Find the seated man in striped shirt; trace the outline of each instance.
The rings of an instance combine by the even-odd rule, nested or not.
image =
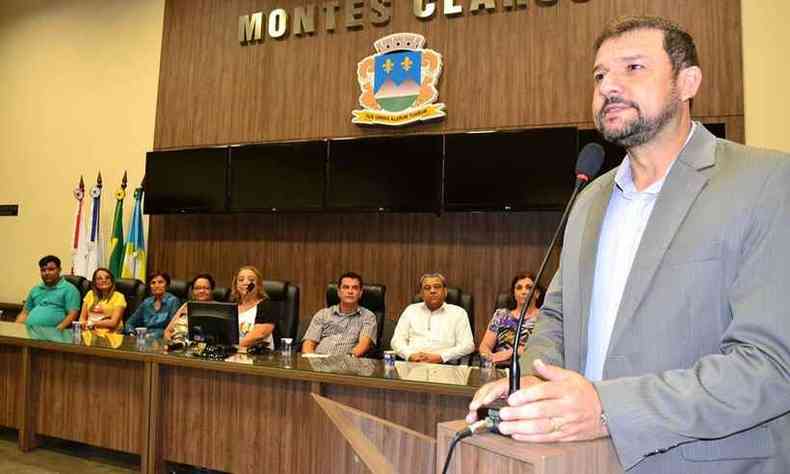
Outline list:
[[[367,309],[359,305],[363,290],[362,276],[352,272],[342,274],[338,281],[338,290],[339,304],[319,310],[313,317],[309,327],[303,338],[302,352],[306,353],[333,354],[349,354],[359,358],[363,356],[374,346],[377,332],[377,324],[375,315]]]

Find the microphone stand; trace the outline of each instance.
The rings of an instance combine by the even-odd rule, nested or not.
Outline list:
[[[514,343],[515,347],[511,358],[509,370],[509,395],[520,389],[520,370],[518,350],[524,322],[528,308],[534,296],[534,292],[544,272],[552,251],[567,220],[570,211],[578,193],[588,180],[580,177],[577,177],[572,194],[563,212],[560,223],[556,230],[537,274],[533,285],[529,292],[520,312],[518,323],[515,332]]]

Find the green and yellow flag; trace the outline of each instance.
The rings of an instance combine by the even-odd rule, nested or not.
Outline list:
[[[123,177],[121,186],[115,194],[116,199],[116,203],[109,247],[110,251],[108,261],[109,268],[113,275],[120,278],[123,267],[124,253],[123,220],[123,203],[126,194],[125,190],[127,186],[127,173],[125,172]]]

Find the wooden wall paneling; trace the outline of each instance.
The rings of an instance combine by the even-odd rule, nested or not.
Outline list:
[[[0,345],[0,426],[20,429],[21,425],[18,415],[20,409],[19,405],[23,398],[22,362],[23,364],[22,356],[23,348],[14,346]]]
[[[447,276],[451,284],[474,294],[477,339],[481,338],[492,312],[496,294],[507,290],[511,278],[518,270],[537,271],[545,248],[559,219],[559,212],[536,212],[532,213],[452,213],[439,217],[427,214],[276,214],[209,216],[152,216],[152,236],[148,269],[169,271],[174,277],[189,278],[197,272],[208,271],[214,274],[220,285],[231,285],[230,279],[239,266],[250,263],[260,267],[266,279],[290,280],[301,288],[300,324],[305,328],[314,312],[325,305],[325,286],[346,270],[358,271],[367,281],[387,284],[387,315],[395,320],[417,291],[419,275],[437,270]],[[556,263],[547,273],[546,282],[553,273]]]
[[[309,449],[314,406],[310,393],[311,383],[173,367],[163,367],[160,374],[161,406],[160,416],[161,428],[160,456],[165,460],[237,473],[280,472],[317,472],[309,469],[309,456],[301,455],[302,450]]]
[[[23,347],[21,355],[20,378],[20,382],[22,386],[20,401],[18,405],[17,425],[19,426],[19,446],[21,451],[26,452],[32,450],[37,446],[38,442],[35,432],[34,421],[34,417],[36,408],[34,404],[35,398],[32,368],[32,356],[33,350],[28,347]]]
[[[219,144],[379,134],[557,125],[589,120],[590,69],[593,61],[592,42],[607,21],[623,13],[648,13],[664,15],[685,25],[697,40],[706,81],[696,109],[703,115],[737,115],[743,112],[739,0],[706,0],[678,3],[671,0],[597,0],[585,2],[561,2],[545,8],[530,1],[529,8],[507,11],[500,5],[495,12],[468,13],[448,18],[439,11],[429,20],[416,20],[408,2],[392,2],[392,18],[386,26],[375,26],[366,20],[362,29],[346,30],[343,17],[345,2],[341,2],[336,31],[330,33],[324,29],[324,15],[319,6],[316,33],[299,37],[289,33],[285,39],[266,38],[260,44],[240,45],[236,37],[238,16],[281,6],[291,13],[294,6],[305,4],[300,0],[261,1],[241,0],[224,2],[169,0],[166,4],[155,140],[155,149]],[[426,35],[428,46],[444,55],[445,68],[440,84],[440,99],[449,106],[446,121],[397,130],[358,127],[350,123],[350,111],[357,106],[356,62],[373,52],[373,41],[395,31],[413,31]]]
[[[436,427],[439,422],[463,418],[468,412],[468,407],[471,397],[456,397],[414,392],[407,392],[379,389],[372,389],[334,385],[325,385],[323,396],[337,402],[362,411],[370,415],[378,417],[434,438],[436,437]]]
[[[158,363],[152,362],[145,362],[144,369],[143,392],[145,397],[143,407],[145,443],[141,457],[141,473],[152,474],[164,471],[164,466],[161,460],[159,450],[159,445],[161,437],[160,408],[161,396],[159,386],[160,383],[159,378],[160,368]]]
[[[144,368],[142,363],[137,362],[88,356],[84,354],[61,353],[35,350],[32,356],[33,425],[35,433],[84,443],[125,452],[139,454],[143,453],[148,421],[144,412],[145,397],[144,390]]]

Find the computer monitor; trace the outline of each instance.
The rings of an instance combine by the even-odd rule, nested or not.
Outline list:
[[[228,147],[147,152],[146,159],[144,214],[195,213],[226,213],[227,187]]]
[[[439,135],[402,135],[391,137],[362,138],[347,140],[333,140],[329,142],[329,151],[327,185],[327,208],[334,211],[415,212],[436,212],[440,211],[443,137]]]
[[[473,132],[449,134],[445,136],[445,196],[444,209],[448,211],[501,211],[562,210],[573,191],[577,153],[577,131],[575,127],[559,127],[477,133]]]
[[[189,339],[195,342],[204,342],[210,344],[227,346],[238,345],[239,341],[238,309],[236,304],[232,303],[210,302],[187,302]]]

